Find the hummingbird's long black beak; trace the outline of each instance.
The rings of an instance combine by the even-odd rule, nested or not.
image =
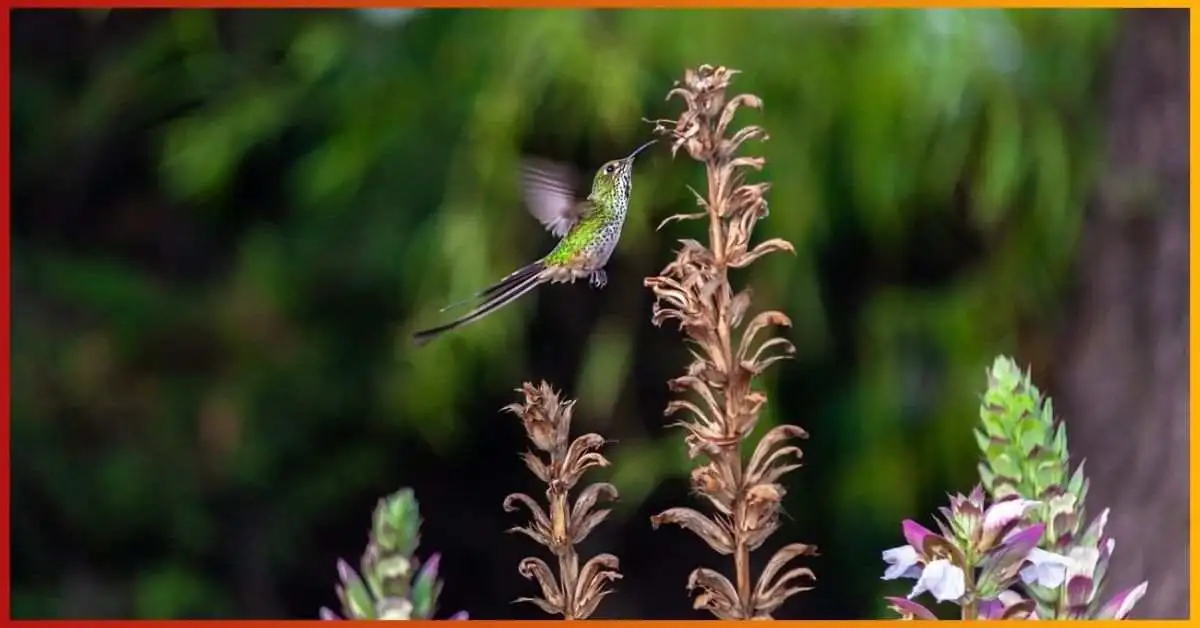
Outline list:
[[[657,139],[652,139],[640,146],[636,149],[629,155],[625,159],[625,161],[632,161],[641,151],[657,142]]]

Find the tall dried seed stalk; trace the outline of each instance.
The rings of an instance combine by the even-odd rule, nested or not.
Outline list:
[[[504,500],[504,509],[509,512],[517,510],[520,503],[526,506],[532,515],[531,524],[508,530],[525,534],[550,550],[558,560],[558,578],[545,561],[535,557],[524,557],[519,566],[520,574],[539,583],[543,597],[520,598],[516,600],[534,603],[549,614],[560,614],[566,619],[585,619],[593,613],[602,599],[612,591],[605,584],[621,578],[618,558],[611,554],[598,554],[580,567],[576,547],[609,515],[609,509],[594,509],[599,500],[615,501],[619,494],[612,484],[599,482],[584,487],[571,505],[568,494],[588,468],[607,467],[611,463],[598,451],[604,444],[604,438],[594,433],[585,434],[571,441],[569,436],[574,400],[560,401],[557,393],[544,381],[537,386],[526,383],[518,391],[524,395],[524,402],[511,404],[503,409],[520,418],[529,439],[548,459],[532,452],[522,454],[526,467],[546,485],[547,512],[527,494],[513,493]]]
[[[794,354],[793,344],[781,337],[755,342],[766,327],[791,325],[783,312],[763,311],[741,328],[752,298],[749,288],[735,294],[728,280],[728,268],[743,268],[769,252],[795,250],[786,239],[770,239],[751,248],[749,244],[754,224],[768,213],[764,196],[769,183],[744,183],[745,168],[763,169],[764,157],[734,156],[739,147],[749,139],[766,140],[767,134],[759,126],[747,126],[725,137],[738,107],[761,108],[761,99],[748,93],[726,98],[726,89],[736,70],[704,65],[687,73],[667,97],[681,96],[688,108],[678,120],[657,121],[655,133],[672,138],[672,155],[682,149],[706,167],[708,198],[693,192],[703,212],[672,216],[665,221],[708,218],[709,245],[685,238],[676,258],[659,275],[645,280],[656,296],[652,320],[655,325],[677,319],[695,358],[684,375],[668,382],[673,392],[693,392],[700,403],[680,398],[669,403],[665,412],[669,416],[682,411],[688,416],[677,424],[685,429],[689,457],[703,461],[691,473],[692,489],[716,509],[710,516],[690,508],[671,508],[651,518],[654,526],[671,522],[693,531],[718,553],[733,556],[736,584],[713,569],[697,568],[689,577],[688,590],[699,590],[693,605],[723,619],[767,619],[790,596],[807,589],[816,576],[806,567],[785,568],[797,557],[816,554],[815,547],[795,542],[775,552],[753,585],[750,572],[750,556],[778,527],[784,488],[778,481],[783,474],[799,466],[800,448],[788,443],[807,434],[797,425],[781,425],[764,434],[744,467],[740,451],[756,425],[767,395],[752,389],[753,378],[773,363]]]

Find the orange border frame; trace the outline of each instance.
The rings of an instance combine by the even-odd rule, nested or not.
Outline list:
[[[1,0],[5,6],[0,22],[0,107],[0,159],[4,160],[0,172],[0,205],[3,209],[3,220],[0,224],[0,261],[7,272],[10,268],[11,173],[10,10],[16,8],[349,8],[379,7],[464,8],[603,7],[608,8],[723,7],[760,8],[847,7],[870,8],[932,7],[1093,8],[1192,8],[1195,2],[1181,1],[1150,3],[1110,0],[1075,3],[1054,2],[1046,0],[1009,0],[993,2],[950,0],[939,3],[928,0],[862,0],[840,3],[817,0],[599,0],[428,0],[421,2],[366,0],[49,0]],[[6,568],[5,580],[11,583],[10,520],[11,498],[10,466],[11,360],[1,362],[0,393],[3,403],[0,413],[5,430],[0,435],[0,481],[0,533],[0,560]],[[248,628],[268,628],[320,620],[280,621],[223,620],[219,621],[58,620],[10,622],[51,628],[93,626],[227,625],[232,622]],[[1193,317],[1200,305],[1196,279],[1198,257],[1194,248],[1189,248],[1189,408],[1195,406],[1194,392],[1200,382],[1196,359],[1198,339]],[[1190,614],[1200,605],[1200,591],[1194,586],[1197,563],[1197,545],[1200,516],[1197,484],[1193,479],[1189,489],[1189,574],[1193,584],[1188,590]],[[11,357],[11,272],[0,273],[0,352]],[[601,628],[632,623],[669,628],[698,627],[712,620],[644,621],[592,621],[588,624]],[[1200,134],[1196,128],[1196,102],[1191,100],[1189,122],[1190,137],[1189,158],[1194,163]],[[1194,38],[1190,43],[1190,92],[1196,92],[1199,56]],[[1189,476],[1194,479],[1196,455],[1200,442],[1195,431],[1189,429]],[[11,588],[6,585],[0,592],[0,617],[11,618]],[[808,621],[807,625],[859,625],[883,623],[889,620],[857,620],[848,622]],[[532,622],[505,620],[471,620],[475,623],[511,628]],[[1200,25],[1200,12],[1192,10],[1189,16],[1189,33],[1195,33]],[[1195,242],[1198,231],[1194,209],[1190,211],[1189,242]],[[1142,621],[1148,625],[1173,626],[1191,622],[1191,617],[1184,621]],[[1189,181],[1192,199],[1200,189],[1194,176]]]

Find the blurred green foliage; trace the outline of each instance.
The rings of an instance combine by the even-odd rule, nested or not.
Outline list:
[[[754,286],[757,306],[783,309],[792,319],[798,359],[773,378],[768,422],[797,422],[813,432],[808,461],[788,499],[797,537],[822,545],[821,590],[856,581],[813,612],[860,618],[877,599],[878,552],[901,517],[970,476],[975,458],[970,428],[982,372],[993,354],[1018,349],[1021,330],[1053,316],[1097,161],[1097,91],[1115,21],[1104,11],[373,11],[20,11],[13,17],[14,273],[14,606],[17,616],[194,616],[289,612],[311,616],[320,601],[272,602],[253,597],[226,564],[268,565],[270,575],[297,569],[319,529],[361,527],[361,506],[401,485],[416,485],[431,518],[438,507],[411,476],[476,466],[480,439],[503,433],[495,410],[520,381],[544,375],[579,398],[585,424],[620,439],[613,468],[627,517],[686,464],[678,438],[660,428],[664,381],[684,364],[677,335],[648,327],[649,297],[639,278],[658,270],[690,226],[653,227],[693,202],[684,185],[703,189],[703,169],[660,152],[640,161],[631,214],[608,289],[555,288],[416,352],[407,334],[436,317],[436,310],[541,253],[551,242],[520,209],[514,164],[529,151],[591,168],[648,138],[646,119],[676,114],[662,98],[684,68],[707,62],[742,69],[736,87],[763,97],[765,110],[744,118],[766,126],[771,214],[758,235],[791,239],[799,254],[762,263],[738,279]],[[101,570],[105,603],[71,603],[68,570]],[[478,615],[469,591],[455,592],[452,554],[446,553],[448,603]],[[322,570],[361,540],[351,536],[312,561]]]

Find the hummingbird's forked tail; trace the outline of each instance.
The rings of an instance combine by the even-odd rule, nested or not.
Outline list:
[[[477,299],[485,299],[499,292],[503,291],[524,280],[532,270],[540,270],[544,268],[540,260],[516,270],[494,284],[468,297],[449,304],[439,309],[440,314],[459,307]]]
[[[519,269],[492,286],[475,295],[485,300],[458,319],[443,325],[414,333],[413,340],[415,345],[422,346],[444,333],[480,319],[525,295],[548,280],[542,275],[545,265],[539,260]]]

